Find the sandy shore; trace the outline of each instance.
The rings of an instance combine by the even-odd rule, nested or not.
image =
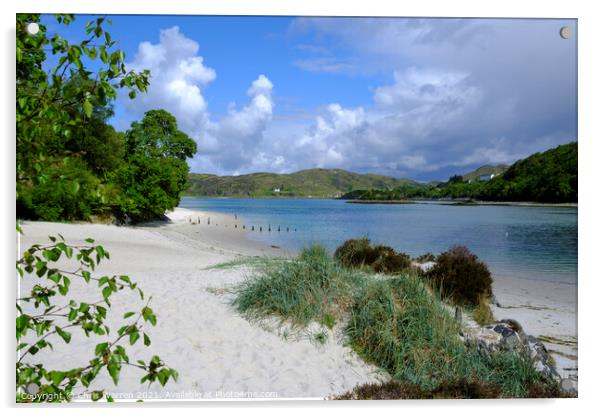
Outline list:
[[[276,331],[251,323],[239,315],[229,304],[229,294],[222,294],[222,289],[243,280],[250,272],[242,268],[223,270],[207,270],[210,266],[234,259],[241,255],[262,255],[283,254],[281,249],[262,246],[244,238],[244,232],[234,227],[234,220],[218,214],[206,214],[178,209],[170,215],[173,223],[140,227],[120,227],[107,225],[24,222],[20,248],[24,249],[35,243],[46,243],[48,235],[61,233],[69,243],[84,244],[84,238],[92,237],[110,253],[111,259],[96,270],[100,274],[127,274],[152,298],[151,305],[158,317],[157,326],[147,328],[152,344],[148,348],[139,343],[128,349],[131,361],[141,358],[147,360],[155,353],[180,373],[179,381],[162,388],[157,384],[149,389],[139,384],[140,372],[133,368],[124,368],[118,387],[114,386],[106,372],[101,372],[95,386],[113,393],[116,399],[161,398],[195,399],[204,398],[321,398],[349,390],[358,384],[377,381],[385,377],[380,370],[363,362],[331,332],[325,345],[316,344],[309,332],[287,340]],[[35,356],[36,360],[58,370],[87,365],[97,343],[109,340],[102,337],[88,338],[74,331],[70,345],[55,339],[53,352],[45,356],[40,353]],[[143,305],[136,293],[120,293],[115,296],[108,320],[114,331],[118,330],[124,311],[140,309]],[[74,281],[69,296],[88,301],[98,300],[99,296],[86,285]],[[25,292],[34,279],[24,279],[20,288]],[[208,217],[219,226],[207,226]],[[191,225],[193,219],[202,224]]]
[[[563,378],[571,378],[577,380],[578,367],[577,362],[577,286],[543,281],[516,279],[506,277],[494,279],[494,292],[497,304],[491,308],[496,319],[514,319],[520,322],[528,334],[538,337],[546,346],[556,362],[558,371]],[[193,241],[202,236],[211,236],[213,232],[221,239],[228,235],[228,247],[241,254],[295,255],[281,248],[267,247],[261,244],[241,239],[241,229],[234,229],[234,217],[211,213],[202,213],[200,217],[191,216],[202,224],[198,229],[181,224],[168,230],[190,237]],[[189,217],[190,211],[179,209],[171,217],[181,221]],[[211,224],[217,223],[219,226],[206,227],[207,217],[212,217]],[[237,244],[244,244],[244,247],[237,247]],[[252,247],[253,252],[247,251]],[[569,204],[555,204],[568,206]],[[528,205],[526,202],[519,205]]]
[[[521,323],[524,329],[528,334],[538,337],[544,344],[555,360],[558,372],[564,378],[570,378],[577,380],[578,367],[577,356],[578,339],[577,326],[577,287],[573,285],[540,281],[505,278],[494,280],[494,294],[498,305],[492,307],[492,311],[497,319],[514,319]]]
[[[180,372],[180,380],[163,388],[157,385],[148,389],[139,385],[140,373],[133,369],[124,370],[118,387],[114,387],[107,373],[101,373],[97,386],[124,398],[176,398],[180,399],[273,397],[288,398],[324,397],[349,390],[357,384],[385,379],[385,375],[376,368],[365,363],[343,344],[339,330],[331,331],[325,346],[312,340],[312,332],[323,328],[313,328],[294,337],[285,338],[274,325],[251,323],[239,316],[229,303],[231,296],[224,290],[248,277],[251,272],[243,267],[231,269],[209,269],[214,265],[244,256],[289,256],[295,254],[282,248],[251,241],[236,218],[222,214],[198,212],[179,208],[168,215],[172,222],[132,227],[119,227],[107,225],[24,222],[21,248],[48,241],[46,236],[61,233],[69,243],[83,243],[83,238],[92,237],[111,254],[111,261],[100,266],[98,274],[127,274],[143,288],[147,296],[153,296],[151,305],[158,317],[158,325],[147,330],[153,342],[149,349],[139,345],[130,348],[131,357],[147,359],[155,353]],[[576,286],[505,278],[494,280],[494,291],[497,305],[491,308],[497,319],[513,318],[520,322],[527,333],[539,337],[552,353],[562,377],[577,378],[577,309]],[[55,341],[55,351],[51,357],[35,356],[54,368],[60,356],[65,368],[83,365],[91,358],[95,345],[104,340],[97,338],[89,339],[74,333],[70,346]],[[113,313],[108,318],[117,330],[123,312],[144,306],[134,293],[121,293],[114,301]],[[92,301],[89,288],[74,282],[71,295]]]

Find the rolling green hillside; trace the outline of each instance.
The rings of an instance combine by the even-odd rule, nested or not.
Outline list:
[[[359,174],[337,169],[309,169],[290,174],[258,173],[236,176],[218,176],[207,174],[188,174],[189,186],[185,194],[193,196],[275,197],[324,198],[336,198],[368,200],[399,200],[417,198],[437,199],[442,198],[467,198],[490,201],[577,202],[577,141],[543,152],[534,154],[509,166],[503,165],[485,166],[463,175],[456,175],[449,181],[444,183],[434,182],[422,184],[409,180],[371,174]],[[497,174],[493,179],[485,181],[474,180],[483,174]]]
[[[536,153],[514,163],[492,179],[486,181],[472,180],[483,174],[496,173],[492,170],[502,167],[483,167],[463,176],[456,175],[447,182],[426,184],[410,183],[401,184],[392,189],[374,188],[363,190],[359,188],[345,194],[342,198],[372,201],[390,201],[419,198],[430,199],[472,199],[484,201],[558,203],[576,203],[578,192],[578,146],[576,141],[540,153]]]
[[[499,175],[503,173],[508,169],[508,165],[501,164],[493,166],[487,165],[482,166],[477,169],[466,174],[462,175],[462,179],[466,181],[471,181],[477,179],[483,175],[489,175],[494,174],[495,176]]]
[[[369,189],[373,188],[390,189],[412,181],[373,174],[359,174],[337,169],[310,169],[288,174],[262,173],[234,176],[219,176],[207,174],[189,174],[188,180],[189,186],[185,195],[196,196],[275,197],[303,197],[326,198],[339,197],[345,193],[355,189]]]
[[[482,191],[480,197],[484,199],[506,201],[566,202],[577,202],[578,186],[578,142],[572,142],[543,152],[534,154],[511,165],[504,174],[495,178],[488,182]]]

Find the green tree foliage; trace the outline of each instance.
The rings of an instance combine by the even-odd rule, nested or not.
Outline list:
[[[463,179],[461,175],[454,175],[449,178],[448,183],[458,183],[463,181]]]
[[[120,196],[119,209],[122,216],[136,220],[152,218],[163,215],[166,210],[172,209],[178,205],[181,192],[187,187],[188,166],[185,159],[191,157],[196,153],[196,142],[178,129],[175,117],[163,110],[152,110],[147,112],[141,122],[134,122],[125,135],[125,164],[114,173],[114,181],[124,190]]]
[[[89,217],[92,213],[101,211],[104,206],[103,186],[97,177],[93,175],[81,159],[67,157],[61,160],[57,160],[45,168],[43,172],[37,180],[36,186],[30,188],[20,196],[21,209],[19,214],[24,217],[35,218],[40,218],[48,221],[75,220]]]
[[[94,381],[101,371],[106,370],[116,386],[123,368],[130,367],[142,372],[141,383],[152,383],[158,380],[162,386],[170,379],[176,380],[178,375],[174,369],[167,367],[159,356],[153,356],[148,362],[130,359],[126,350],[127,345],[143,344],[148,347],[152,342],[144,330],[144,324],[156,325],[157,317],[149,306],[150,298],[140,311],[128,311],[123,316],[123,325],[113,334],[107,323],[107,315],[110,311],[112,296],[124,290],[137,291],[142,300],[145,294],[127,275],[96,277],[93,273],[96,266],[111,255],[100,245],[94,245],[94,240],[86,239],[87,245],[70,245],[60,236],[49,236],[51,243],[47,245],[36,244],[27,249],[16,265],[20,278],[36,280],[29,291],[17,300],[16,334],[18,358],[16,364],[16,398],[18,402],[69,401],[76,395],[88,395],[94,401],[103,397],[113,400],[101,390],[94,390]],[[53,343],[58,342],[70,343],[74,331],[80,331],[87,337],[99,337],[101,341],[95,347],[88,362],[77,367],[65,369],[67,363],[57,360],[55,370],[35,361],[35,356],[43,350],[52,355]],[[79,302],[73,299],[68,300],[71,284],[76,279],[90,285],[90,292],[98,291],[97,301]],[[75,263],[74,270],[60,268],[66,262]]]
[[[44,25],[40,24],[40,32],[34,35],[27,32],[27,23],[41,21],[38,14],[17,14],[16,55],[17,70],[16,91],[16,165],[17,211],[19,216],[52,220],[61,219],[85,219],[90,215],[108,211],[108,201],[94,175],[115,168],[121,147],[116,133],[103,122],[112,113],[110,102],[116,98],[118,89],[126,89],[132,97],[148,88],[149,71],[138,73],[126,69],[124,52],[115,48],[115,42],[104,28],[108,21],[101,17],[86,23],[86,39],[78,43],[71,43],[58,34],[50,35]],[[55,56],[57,64],[46,72],[44,66],[47,51]],[[74,15],[56,15],[57,24],[67,26],[74,20]],[[86,66],[96,61],[97,71],[90,71]]]
[[[500,177],[496,177],[486,184],[480,194],[481,199],[492,199],[506,201],[568,202],[577,202],[578,192],[578,147],[577,142],[572,142],[547,151],[542,153],[537,153],[515,163]]]
[[[78,43],[70,43],[58,34],[50,35],[42,24],[37,35],[30,35],[26,29],[28,22],[40,22],[39,15],[19,14],[17,18],[17,217],[52,221],[89,219],[93,216],[122,219],[148,219],[160,217],[179,203],[179,195],[186,185],[187,165],[185,160],[196,152],[196,143],[177,129],[175,118],[163,110],[150,111],[142,122],[133,124],[131,130],[124,134],[116,130],[106,122],[113,114],[113,103],[119,90],[125,90],[131,99],[148,89],[150,75],[149,71],[135,72],[126,69],[124,52],[115,48],[115,42],[104,27],[111,22],[101,17],[87,23],[85,39]],[[69,26],[74,19],[74,15],[56,15],[58,24]],[[55,55],[56,66],[46,69],[46,56],[48,52]],[[98,69],[89,70],[92,65]]]

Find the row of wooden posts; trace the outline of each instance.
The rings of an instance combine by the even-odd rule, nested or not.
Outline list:
[[[296,232],[297,230],[296,228],[290,229],[288,226],[284,228],[283,227],[282,231],[289,232],[289,231]],[[211,220],[209,216],[207,219],[207,225],[211,225]],[[189,218],[189,223],[194,224],[195,224],[194,220],[190,217]],[[259,232],[263,232],[263,226],[259,226],[258,228]],[[270,232],[272,231],[271,225],[268,225],[267,231]],[[201,222],[200,217],[198,217],[197,220],[196,224],[200,224]],[[277,232],[281,232],[281,227],[282,226],[278,225],[277,230]],[[251,231],[255,231],[255,225],[251,225]],[[241,228],[246,231],[246,225],[243,224]],[[238,228],[238,224],[234,224],[234,228]],[[235,220],[237,220],[237,216],[235,213]],[[219,225],[216,222],[215,226]]]

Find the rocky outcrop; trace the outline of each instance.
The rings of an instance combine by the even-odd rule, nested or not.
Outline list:
[[[478,351],[486,354],[490,354],[502,351],[524,351],[530,356],[534,363],[535,369],[548,377],[560,382],[561,378],[556,370],[553,362],[545,346],[536,338],[524,332],[521,325],[515,320],[507,319],[488,325],[481,327],[471,328],[461,335],[467,345],[476,345]]]

